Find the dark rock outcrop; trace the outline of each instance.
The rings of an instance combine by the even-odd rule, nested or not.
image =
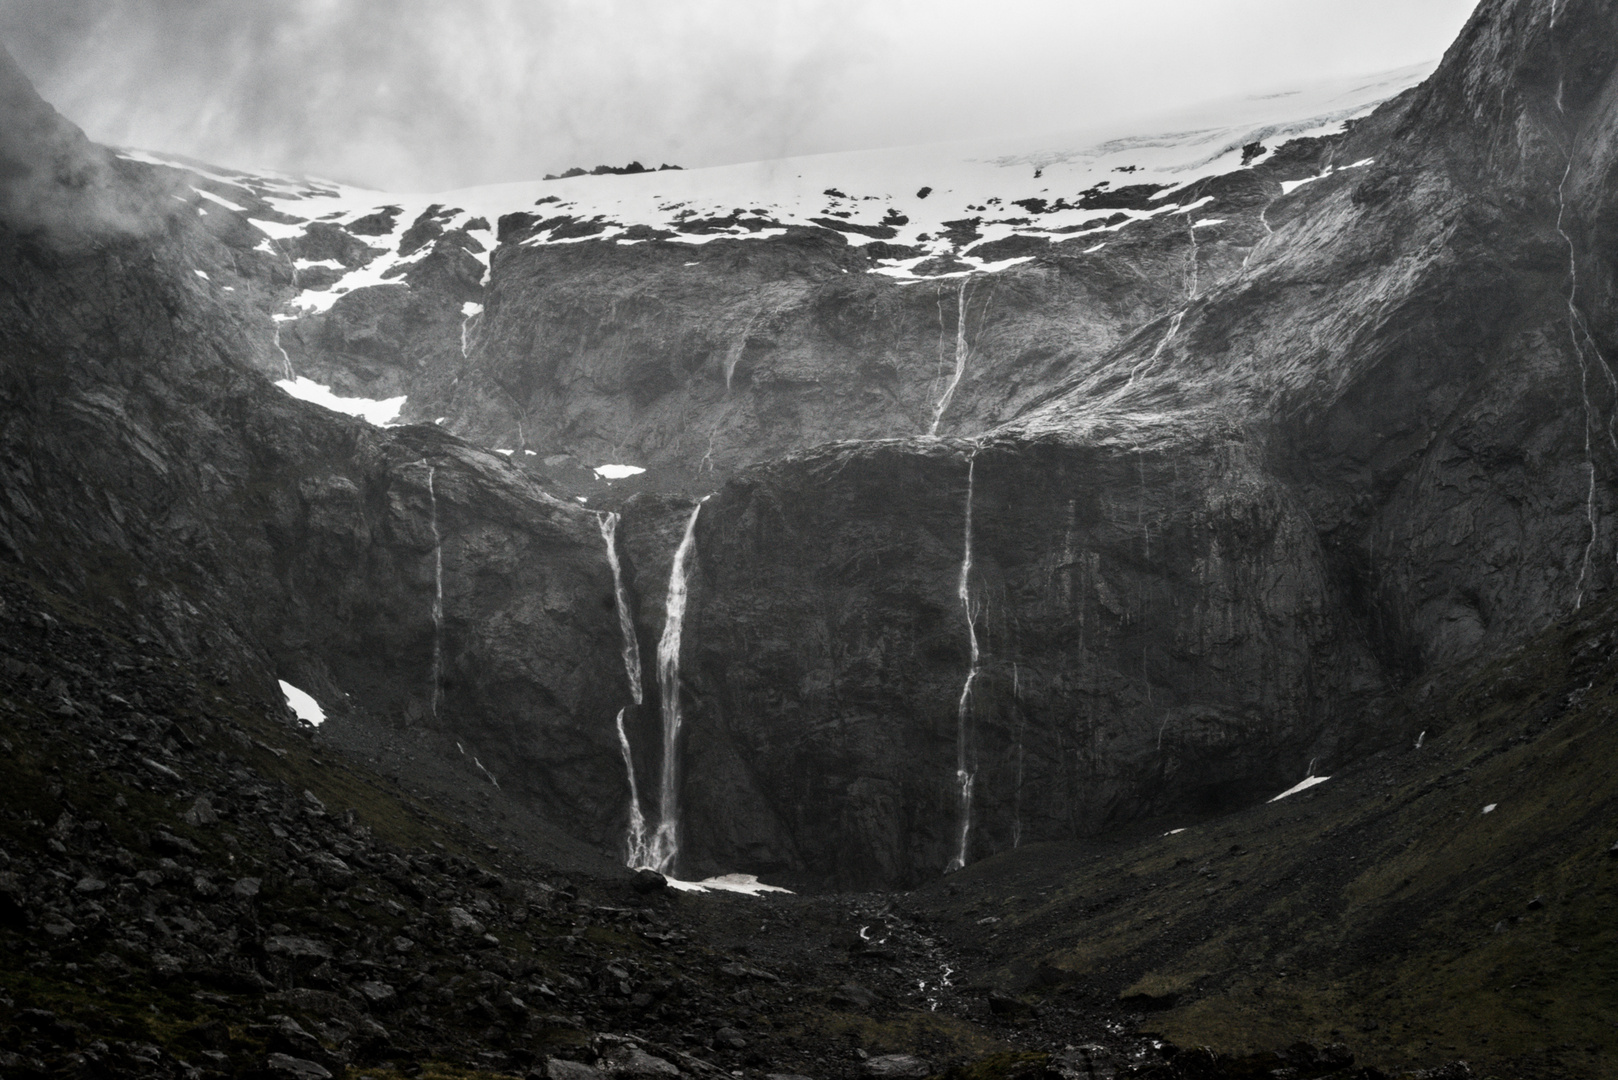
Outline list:
[[[610,720],[623,695],[611,580],[594,513],[550,497],[501,459],[428,427],[385,432],[289,398],[253,370],[252,326],[193,267],[228,260],[228,248],[171,198],[162,172],[85,150],[105,177],[81,184],[79,174],[12,177],[0,229],[0,546],[7,559],[125,619],[131,629],[276,701],[275,677],[307,689],[338,712],[356,706],[379,723],[453,727],[490,772],[605,845],[619,832],[624,784]],[[11,105],[25,114],[8,132],[43,126],[45,144],[79,147],[74,130],[35,98]],[[140,213],[110,225],[95,215],[109,196]],[[74,229],[55,227],[58,213],[72,217]]]

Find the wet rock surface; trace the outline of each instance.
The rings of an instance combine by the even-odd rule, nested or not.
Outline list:
[[[1462,1054],[1511,1076],[1597,1075],[1611,1039],[1611,759],[1614,410],[1614,13],[1594,0],[1540,7],[1502,1],[1481,10],[1431,82],[1339,136],[1287,145],[1251,169],[1174,194],[1232,222],[1220,240],[1169,214],[1121,232],[1104,259],[1067,241],[1009,246],[1035,262],[942,285],[877,281],[836,229],[676,250],[654,235],[635,245],[516,246],[540,221],[504,221],[488,282],[474,254],[492,230],[394,212],[278,250],[239,215],[206,211],[174,174],[93,147],[0,62],[0,628],[0,1069],[17,1076],[416,1075],[444,1067],[521,1076],[1287,1076],[1466,1075]],[[688,895],[616,867],[628,810],[617,710],[644,790],[660,767],[658,697],[629,705],[614,587],[595,508],[613,508],[648,688],[675,546],[699,513],[682,672],[685,871],[755,869],[806,887],[917,890],[789,896]],[[291,363],[355,392],[403,392],[511,460],[426,425],[382,432],[290,400],[267,383]],[[269,315],[294,286],[295,258],[364,266],[397,224],[418,263],[277,336]],[[275,680],[313,690],[331,714],[318,733],[287,716]],[[610,449],[657,470],[614,489],[585,474]],[[1273,804],[1261,800],[1328,769],[1332,780]],[[949,224],[959,255],[982,236],[968,217]]]

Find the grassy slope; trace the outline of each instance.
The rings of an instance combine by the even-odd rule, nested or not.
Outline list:
[[[1162,1009],[1144,1022],[1173,1041],[1236,1050],[1283,1045],[1295,1039],[1347,1042],[1363,1060],[1406,1066],[1462,1056],[1487,1075],[1618,1076],[1618,915],[1618,785],[1617,664],[1612,664],[1618,605],[1608,601],[1482,670],[1447,698],[1411,703],[1399,720],[1409,738],[1304,793],[1200,824],[1173,821],[1119,842],[1037,846],[984,862],[925,895],[956,937],[990,934],[975,976],[1036,998],[1050,995],[1055,973],[1030,980],[1041,961],[1067,974],[1066,995]]]

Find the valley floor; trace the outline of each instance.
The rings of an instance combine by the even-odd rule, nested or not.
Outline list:
[[[1383,752],[1299,794],[1207,821],[1156,822],[1106,839],[1028,846],[906,894],[749,896],[677,893],[590,855],[445,774],[433,778],[396,747],[386,777],[380,747],[335,754],[333,740],[104,626],[66,602],[11,577],[0,588],[5,853],[0,875],[0,1061],[6,1076],[407,1075],[692,1076],[1058,1076],[1384,1075],[1465,1058],[1481,1076],[1605,1076],[1615,1047],[1618,867],[1612,783],[1613,611],[1601,606],[1476,676],[1454,697],[1409,708]]]

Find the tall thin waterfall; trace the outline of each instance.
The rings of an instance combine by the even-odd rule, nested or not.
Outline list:
[[[428,487],[431,511],[430,522],[434,545],[435,596],[431,611],[434,628],[433,651],[431,675],[432,679],[432,715],[436,720],[440,696],[441,664],[441,645],[443,614],[443,575],[441,538],[439,529],[435,485],[435,466],[428,465]]]
[[[970,598],[970,576],[972,565],[972,513],[975,482],[975,450],[969,458],[968,489],[965,514],[964,553],[958,581],[957,594],[962,603],[969,633],[970,653],[970,667],[959,698],[957,716],[957,776],[960,804],[960,832],[958,852],[947,868],[949,872],[966,866],[973,799],[975,772],[969,767],[968,722],[972,689],[979,672],[980,651]]]
[[[633,618],[621,572],[621,565],[616,545],[615,533],[622,516],[612,511],[598,516],[601,532],[605,542],[608,560],[613,571],[616,608],[621,634],[621,653],[633,700],[636,705],[643,704],[643,688],[640,656]]]
[[[283,359],[285,377],[288,381],[295,379],[295,373],[288,354],[281,343],[281,324],[277,320],[274,324],[274,346],[281,355]]]
[[[966,335],[966,302],[967,278],[962,278],[958,294],[957,324],[955,366],[952,378],[944,393],[935,407],[934,416],[928,433],[930,437],[936,437],[941,419],[951,401],[965,370],[969,352]]]
[[[1013,848],[1019,848],[1022,836],[1022,797],[1024,777],[1024,739],[1025,718],[1022,710],[1020,688],[1020,673],[1017,665],[1013,663],[1013,699],[1017,714],[1016,774],[1014,799]]]
[[[1199,287],[1200,256],[1195,224],[1192,212],[1187,212],[1186,215],[1189,244],[1187,275],[1187,302],[1197,299]]]
[[[638,787],[631,748],[624,726],[625,709],[619,709],[616,720],[616,730],[628,777],[630,793],[629,822],[626,840],[626,865],[635,869],[652,866],[654,859],[638,792]]]
[[[1578,269],[1576,249],[1572,237],[1563,229],[1566,211],[1565,188],[1573,165],[1572,150],[1570,145],[1566,167],[1557,189],[1558,212],[1555,227],[1557,232],[1567,246],[1569,259],[1567,308],[1570,339],[1579,364],[1581,394],[1584,411],[1584,449],[1587,484],[1585,511],[1589,532],[1575,589],[1575,609],[1581,608],[1598,534],[1598,514],[1596,504],[1596,474],[1592,434],[1596,424],[1595,412],[1589,395],[1590,360],[1580,336],[1581,328],[1595,355],[1596,366],[1605,373],[1618,402],[1618,386],[1590,336],[1578,306]],[[1608,437],[1618,451],[1618,437],[1609,420]],[[1559,83],[1555,101],[1559,112],[1563,110],[1562,98],[1563,86]]]
[[[679,851],[678,758],[677,748],[681,719],[679,680],[681,638],[688,593],[687,577],[695,542],[695,529],[702,505],[700,501],[692,512],[672,563],[668,590],[665,625],[658,646],[657,659],[663,728],[662,758],[659,821],[651,846],[652,866],[667,874],[673,870]]]
[[[643,688],[639,647],[616,544],[616,530],[621,518],[618,513],[608,512],[597,516],[614,578],[615,600],[621,635],[621,653],[633,700],[636,705],[643,704]],[[627,709],[620,709],[615,722],[617,737],[625,765],[630,796],[629,819],[626,836],[626,865],[632,868],[651,866],[654,861],[645,818],[640,801],[632,748],[626,732],[624,719]]]

